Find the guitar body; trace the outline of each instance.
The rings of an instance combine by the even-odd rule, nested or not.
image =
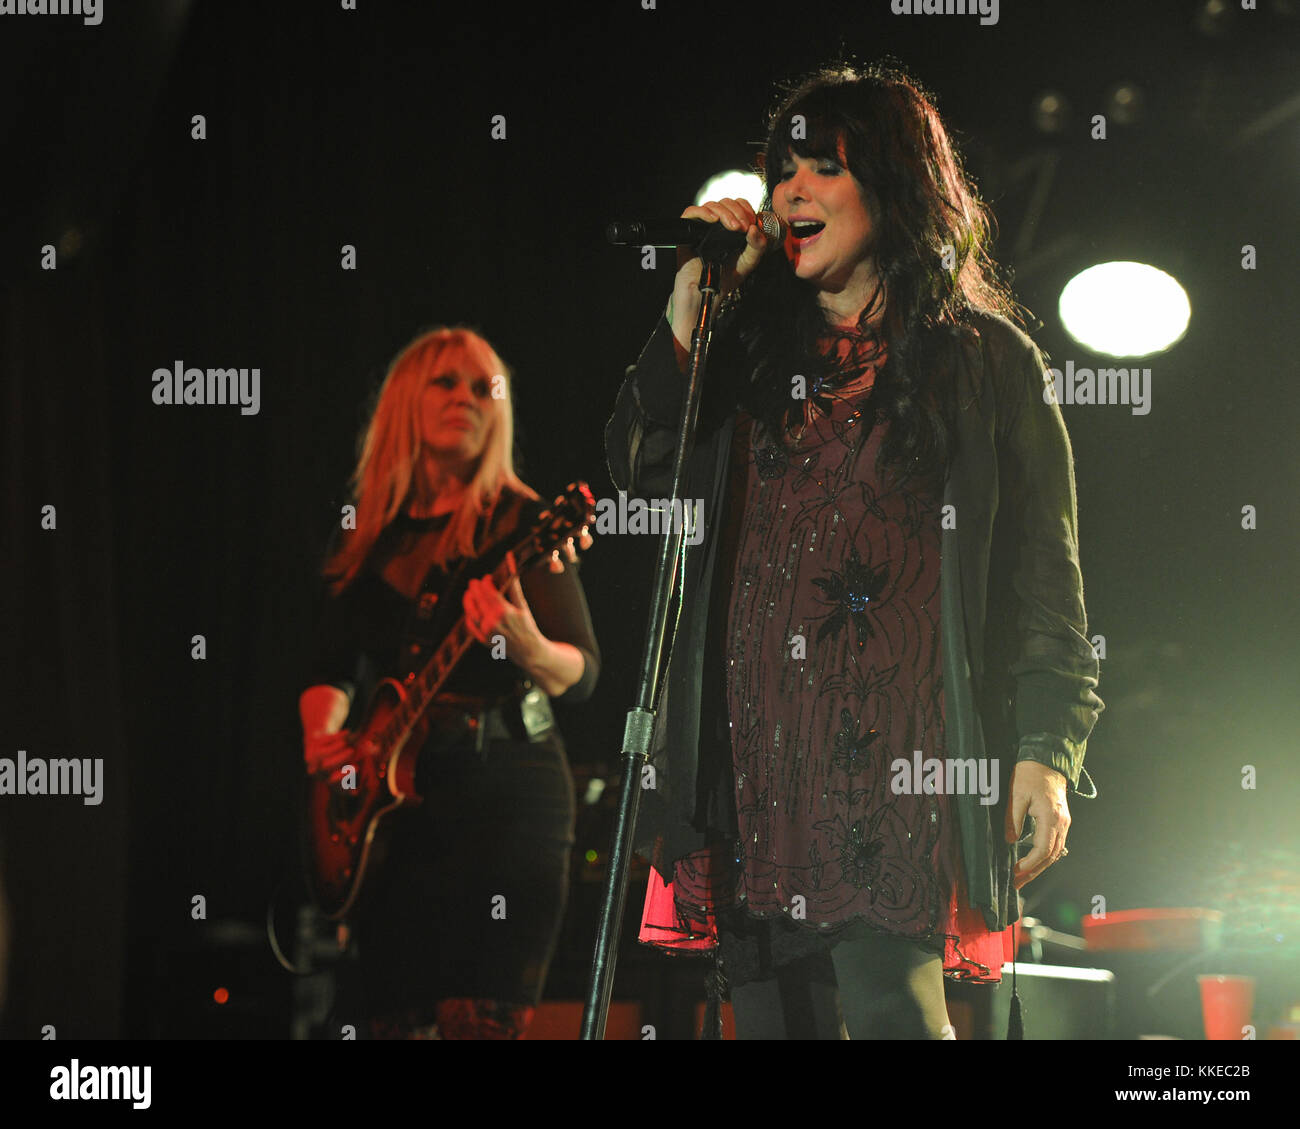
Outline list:
[[[308,813],[313,850],[311,879],[316,901],[329,920],[343,920],[354,907],[367,869],[381,861],[385,840],[386,816],[402,807],[413,807],[423,801],[415,789],[416,760],[428,731],[418,723],[409,737],[396,748],[385,749],[381,738],[407,697],[402,683],[386,678],[375,690],[353,743],[352,776],[335,785],[322,773],[309,778]]]
[[[357,904],[364,876],[378,865],[384,852],[386,821],[393,811],[423,802],[415,788],[416,761],[432,727],[429,709],[454,669],[475,641],[461,616],[421,671],[402,682],[389,678],[378,684],[351,742],[352,757],[345,764],[341,781],[325,770],[310,775],[308,788],[309,878],[319,908],[331,922],[343,920]],[[595,501],[586,483],[576,482],[538,517],[537,524],[510,549],[489,575],[498,591],[504,591],[521,570],[543,560],[568,538],[584,532],[595,520]]]

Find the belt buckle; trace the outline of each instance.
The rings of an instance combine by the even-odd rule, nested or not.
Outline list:
[[[475,752],[482,761],[486,761],[486,713],[466,713],[466,722],[469,729],[474,736],[475,746]]]
[[[528,691],[519,701],[520,716],[528,738],[531,742],[554,727],[554,719],[547,696],[538,687],[530,685]]]

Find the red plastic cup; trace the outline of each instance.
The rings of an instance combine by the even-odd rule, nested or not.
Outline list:
[[[1243,1028],[1250,1024],[1254,1000],[1255,978],[1248,976],[1222,975],[1202,975],[1197,977],[1200,986],[1206,1039],[1211,1040],[1242,1040],[1245,1034]]]

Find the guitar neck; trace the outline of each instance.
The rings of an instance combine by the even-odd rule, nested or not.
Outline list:
[[[431,658],[405,687],[405,698],[393,714],[385,731],[384,744],[391,749],[400,748],[470,647],[475,640],[462,613],[458,618]],[[503,591],[518,574],[513,551],[488,575],[498,591]]]

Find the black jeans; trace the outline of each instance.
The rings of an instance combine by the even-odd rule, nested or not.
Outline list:
[[[573,785],[561,736],[554,730],[535,742],[489,739],[482,756],[470,745],[422,752],[416,783],[425,803],[394,817],[387,855],[370,880],[353,921],[357,961],[346,969],[339,987],[338,1020],[360,1026],[365,1018],[414,1013],[421,1024],[433,1022],[438,1001],[476,998],[534,1008],[541,995],[566,905],[575,812]]]

